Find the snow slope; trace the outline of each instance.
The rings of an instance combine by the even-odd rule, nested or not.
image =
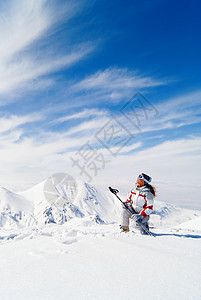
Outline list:
[[[180,224],[176,226],[175,227],[175,228],[182,229],[197,230],[201,231],[201,217],[197,217],[195,218],[194,218],[191,220]]]
[[[154,212],[151,217],[151,223],[156,227],[173,227],[188,221],[196,219],[196,217],[200,216],[201,218],[201,211],[198,210],[196,211],[190,209],[186,209],[174,206],[174,205],[160,201],[157,201],[157,198],[154,203]]]
[[[6,189],[7,188],[0,188],[0,227],[5,227],[10,228],[22,226],[28,226],[33,225],[37,223],[33,215],[33,211],[34,207],[32,202],[27,201],[24,197]]]
[[[101,225],[96,224],[87,217],[73,219],[61,226],[54,224],[50,224],[35,228],[27,228],[10,231],[2,230],[0,237],[0,261],[1,265],[0,280],[1,284],[0,299],[9,300],[22,299],[36,300],[73,299],[78,300],[97,299],[106,300],[111,299],[122,300],[137,299],[141,300],[170,299],[201,299],[201,288],[200,284],[201,270],[200,256],[201,244],[201,234],[191,233],[180,230],[155,229],[155,238],[147,236],[140,236],[136,233],[120,234],[117,224]]]

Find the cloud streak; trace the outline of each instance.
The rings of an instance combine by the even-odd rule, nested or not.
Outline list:
[[[156,119],[152,120],[151,125],[152,126],[148,126],[146,130],[154,130],[171,129],[194,124],[201,122],[201,90],[190,93],[182,95],[169,99],[164,102],[157,105],[157,110],[158,108],[159,113]]]
[[[76,14],[78,10],[78,6],[69,1],[65,6],[60,3],[59,9],[63,13],[57,13],[56,1],[37,0],[39,1],[29,0],[31,1],[22,0],[16,1],[12,0],[7,3],[2,10],[0,25],[1,29],[0,38],[1,47],[0,52],[0,78],[1,84],[0,91],[0,95],[11,94],[17,89],[27,89],[34,86],[34,80],[40,78],[40,84],[42,88],[42,81],[44,78],[44,87],[53,83],[52,79],[48,81],[47,75],[53,72],[67,68],[78,62],[94,50],[94,45],[88,42],[76,45],[71,45],[66,52],[60,53],[50,42],[48,38],[54,33],[59,22],[66,22]]]
[[[155,114],[153,109],[148,102],[143,102],[144,110],[138,101],[136,103],[134,99],[131,103],[128,110],[126,112],[123,117],[119,113],[119,117],[122,123],[124,123],[130,131],[134,134],[139,135],[149,132],[150,134],[156,131],[172,130],[195,124],[199,124],[201,121],[201,92],[200,90],[187,94],[181,95],[156,104],[152,103],[159,113]],[[134,124],[138,124],[139,128],[138,130]],[[139,126],[138,121],[140,124]]]
[[[53,121],[52,124],[56,124],[66,122],[70,120],[78,120],[87,119],[91,117],[96,117],[94,118],[100,117],[104,117],[108,115],[109,114],[106,110],[102,109],[103,110],[93,109],[85,109],[81,111],[73,114],[61,117]]]
[[[126,96],[138,91],[139,90],[147,88],[154,87],[162,85],[167,84],[167,82],[161,80],[157,80],[151,77],[143,76],[127,69],[112,67],[105,70],[100,70],[94,74],[93,74],[78,82],[72,86],[72,90],[76,91],[85,92],[91,93],[96,100],[99,98],[104,98],[116,101]]]
[[[126,69],[114,68],[110,68],[103,71],[99,71],[78,83],[75,86],[76,89],[85,90],[101,89],[108,90],[122,89],[123,88],[134,89],[132,88],[138,89],[146,87],[151,87],[160,85],[164,84],[162,81],[156,80],[150,77],[144,77],[140,75],[135,74],[134,72],[130,72]]]
[[[0,117],[0,133],[5,133],[5,132],[13,130],[23,125],[36,122],[44,118],[42,116],[40,113],[32,113],[34,114],[26,115],[22,116],[12,115],[8,117]]]

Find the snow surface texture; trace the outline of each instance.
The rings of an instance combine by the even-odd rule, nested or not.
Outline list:
[[[1,284],[0,293],[0,299],[38,299],[102,299],[197,299],[201,299],[201,289],[200,285],[201,271],[201,212],[180,209],[168,204],[155,201],[155,212],[151,218],[151,230],[155,237],[142,236],[131,226],[131,231],[127,234],[119,233],[119,225],[121,214],[121,206],[116,198],[108,192],[103,193],[83,182],[78,182],[78,193],[62,207],[49,203],[43,193],[45,181],[27,191],[19,194],[0,188],[0,259],[1,267],[0,280]]]

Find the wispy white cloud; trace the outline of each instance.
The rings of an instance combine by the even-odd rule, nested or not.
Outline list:
[[[192,108],[201,104],[201,90],[197,90],[189,93],[183,94],[181,94],[170,99],[165,100],[165,101],[160,103],[159,107],[160,111],[167,111],[175,109],[182,111]]]
[[[135,142],[130,145],[126,145],[123,147],[122,147],[121,151],[119,151],[119,147],[115,146],[117,147],[110,147],[110,151],[113,153],[118,153],[118,155],[122,155],[124,156],[128,154],[134,150],[139,149],[140,149],[143,144],[141,143],[143,142],[136,142],[138,141]],[[101,153],[103,153],[105,157],[109,157],[111,158],[110,152],[106,148],[102,148],[101,151]]]
[[[32,113],[32,114],[20,116],[15,115],[0,117],[0,133],[2,133],[13,130],[17,129],[20,126],[38,121],[42,119],[44,119],[43,118],[42,114],[38,113]]]
[[[124,97],[130,95],[135,91],[137,91],[141,89],[153,87],[163,85],[168,83],[166,81],[160,80],[155,79],[151,77],[141,75],[136,72],[125,69],[112,67],[105,70],[100,70],[94,74],[87,77],[74,85],[72,89],[76,91],[87,91],[93,93],[96,100],[99,96],[101,98],[105,97],[115,101],[119,99],[124,96]]]
[[[14,129],[14,130],[4,133],[6,134],[0,133],[0,142],[1,148],[5,148],[5,145],[12,145],[12,143],[18,142],[22,136],[23,134],[23,130],[19,129]]]
[[[196,124],[201,122],[201,91],[197,91],[189,94],[184,94],[174,98],[166,100],[165,102],[161,103],[157,106],[159,113],[156,119],[151,122],[156,131],[157,130],[168,128],[176,128],[188,125]]]
[[[138,104],[132,103],[124,116],[120,116],[122,123],[126,122],[125,124],[130,131],[136,134],[141,134],[141,133],[167,130],[176,129],[185,126],[190,125],[197,124],[201,122],[201,90],[186,94],[180,95],[177,97],[175,97],[156,104],[152,103],[155,107],[158,113],[155,115],[154,110],[150,105],[148,101],[143,103],[144,107],[137,102]],[[133,124],[138,125],[138,122],[140,122],[139,126],[140,130],[136,128]]]
[[[89,136],[92,138],[95,133],[107,123],[110,118],[109,116],[103,116],[105,117],[94,118],[90,120],[86,120],[77,125],[74,126],[69,129],[68,130],[66,133],[67,136],[73,135],[78,138],[80,137],[78,136],[85,136],[85,137]]]
[[[45,33],[51,25],[51,18],[50,11],[47,6],[47,1],[28,1],[21,0],[17,1],[8,1],[1,13],[1,22],[0,20],[1,30],[0,41],[2,46],[0,52],[0,62],[9,61],[18,53],[25,50]]]
[[[34,80],[58,70],[69,67],[82,59],[90,53],[95,48],[92,44],[88,42],[78,45],[71,45],[70,49],[61,54],[54,46],[48,42],[48,37],[55,32],[56,25],[61,21],[66,22],[78,12],[78,2],[69,1],[65,4],[60,3],[59,11],[56,1],[39,0],[37,1],[31,0],[27,2],[26,0],[13,0],[7,2],[2,8],[1,13],[0,28],[1,26],[0,41],[1,46],[0,53],[0,82],[1,80],[0,94],[5,94],[12,93],[18,88],[31,88],[30,81],[34,87]],[[44,86],[53,82],[44,77]],[[39,84],[42,88],[42,79]]]
[[[104,117],[108,115],[109,113],[104,109],[99,110],[94,108],[95,109],[85,109],[76,113],[74,113],[70,115],[64,116],[57,119],[52,122],[54,124],[62,123],[70,120],[74,120],[78,119],[80,120],[92,117]]]
[[[133,88],[138,89],[146,87],[150,87],[155,86],[162,85],[165,83],[164,82],[157,80],[154,79],[150,77],[144,77],[133,72],[128,71],[127,69],[114,68],[110,68],[103,71],[99,71],[92,75],[84,79],[80,82],[75,85],[75,89],[86,90],[96,89],[115,90],[113,91],[124,88],[133,89]]]
[[[14,62],[8,63],[5,65],[1,65],[0,72],[1,87],[0,88],[0,94],[7,93],[16,89],[17,88],[24,88],[31,87],[29,82],[40,77],[62,69],[70,66],[77,62],[92,51],[93,47],[82,45],[72,53],[65,56],[61,57],[52,56],[47,58],[34,60],[34,58],[32,58],[24,56],[22,60],[15,63]],[[40,85],[47,86],[47,81],[45,78],[44,84],[41,79]],[[48,85],[52,84],[52,80],[48,81]],[[36,82],[32,82],[33,87]]]

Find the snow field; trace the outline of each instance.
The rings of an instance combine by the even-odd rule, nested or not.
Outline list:
[[[119,234],[118,225],[95,225],[86,220],[73,220],[61,226],[52,224],[33,229],[16,230],[11,232],[6,230],[1,232],[0,253],[1,271],[0,278],[1,285],[0,294],[0,299],[39,299],[43,300],[50,299],[151,299],[201,299],[201,290],[200,286],[201,268],[200,252],[201,248],[201,232],[191,232],[183,230],[153,230],[157,237],[141,236],[137,233]]]

